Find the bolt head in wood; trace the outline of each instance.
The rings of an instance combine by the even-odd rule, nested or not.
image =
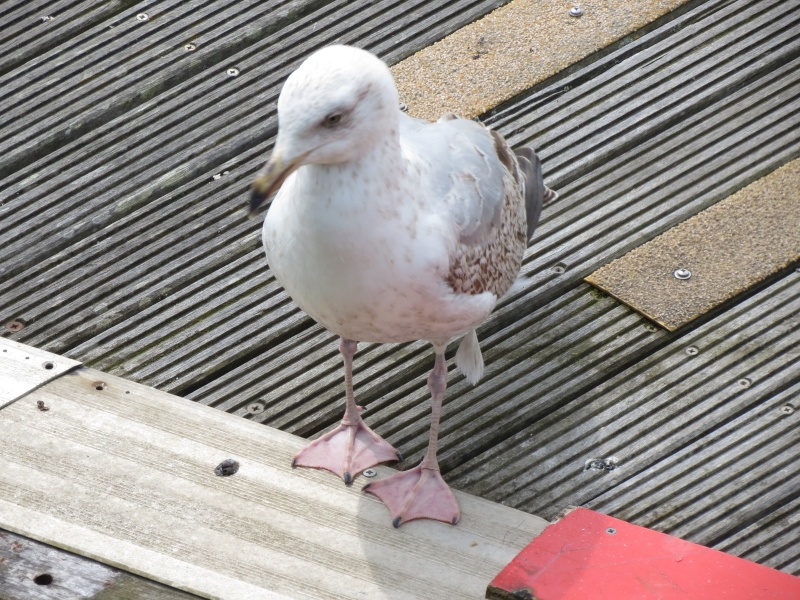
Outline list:
[[[139,21],[146,21],[149,19],[149,15],[145,13],[140,13],[136,15],[136,19]]]
[[[364,470],[362,474],[366,477],[368,478],[372,478],[376,476],[378,474],[377,473],[376,469],[372,468],[367,468],[369,469]]]
[[[570,16],[575,17],[579,17],[583,15],[583,11],[579,6],[575,6],[571,8],[570,7],[569,14]]]
[[[5,326],[8,331],[15,332],[21,331],[24,327],[24,323],[19,320],[15,320],[8,322]]]
[[[688,280],[692,275],[691,271],[685,268],[680,268],[675,270],[673,274],[676,279],[683,280]]]
[[[260,402],[256,402],[249,404],[246,408],[247,413],[252,414],[260,414],[265,411],[265,407],[264,403]]]

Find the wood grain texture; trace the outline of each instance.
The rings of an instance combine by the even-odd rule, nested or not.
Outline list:
[[[146,57],[122,53],[130,72],[104,75],[126,98],[151,84],[161,90],[93,129],[77,121],[87,105],[76,102],[72,113],[52,94],[43,109],[59,117],[52,133],[35,120],[47,152],[3,178],[0,312],[28,319],[29,325],[14,338],[201,402],[305,436],[316,436],[341,418],[342,374],[334,339],[297,310],[271,277],[259,247],[258,226],[243,219],[244,191],[270,149],[275,129],[274,100],[285,76],[314,47],[336,40],[363,45],[393,62],[443,33],[495,8],[496,2],[342,2],[330,2],[290,24],[188,77],[164,80]],[[553,413],[589,438],[615,431],[615,411],[605,420],[579,400],[602,388],[602,406],[625,405],[638,388],[625,382],[650,357],[663,358],[666,371],[682,367],[658,352],[691,332],[652,331],[644,319],[582,282],[585,276],[799,155],[797,102],[800,97],[800,7],[792,0],[690,0],[683,10],[613,45],[482,116],[516,145],[534,144],[543,158],[546,180],[563,194],[557,203],[547,208],[523,267],[522,289],[504,301],[479,333],[487,362],[487,377],[474,389],[451,373],[443,426],[447,470],[461,483],[464,468],[542,426],[556,457],[528,467],[568,482],[582,465],[561,449],[555,436],[572,434],[547,419]],[[433,361],[424,343],[398,346],[363,346],[356,358],[356,392],[370,424],[402,448],[411,463],[420,457],[427,433],[429,400],[424,383]],[[791,565],[800,553],[783,531],[796,532],[797,504],[757,503],[743,494],[731,500],[726,513],[708,513],[726,524],[709,543],[733,546],[770,565]],[[126,21],[119,35],[143,48],[167,48],[177,25],[167,14],[155,27],[134,30]],[[539,493],[521,473],[498,459],[485,474],[511,496],[516,476],[531,507]],[[765,392],[782,398],[798,384],[799,370],[768,361],[761,374],[770,383]],[[90,35],[76,40],[84,58],[113,66],[116,47],[110,43],[95,45]],[[44,82],[50,68],[78,79],[80,68],[43,53],[30,70]],[[568,485],[547,496],[547,510],[560,511],[574,493]],[[650,440],[649,421],[625,421],[629,440]],[[63,144],[51,138],[72,118],[81,133]],[[666,483],[656,476],[639,481],[643,498]],[[683,429],[672,427],[666,447],[666,453],[679,447]],[[693,505],[677,496],[669,500],[689,520]],[[727,390],[728,379],[709,379],[708,395]],[[739,477],[717,480],[724,491],[740,490]],[[672,475],[682,474],[690,489],[695,470],[677,465]],[[721,361],[742,359],[734,344],[716,358]],[[163,56],[185,64],[192,59],[175,48]],[[252,402],[263,402],[265,411],[255,416],[246,411]],[[236,78],[227,77],[228,60],[242,72]],[[756,358],[766,350],[756,342],[751,348]],[[767,497],[785,498],[778,486]],[[702,444],[695,448],[699,460],[706,456]],[[726,314],[705,316],[697,326]],[[654,394],[652,411],[663,408]]]
[[[798,473],[792,466],[800,435],[797,419],[800,394],[800,326],[796,317],[800,308],[800,272],[795,271],[687,335],[673,338],[668,345],[449,473],[457,487],[554,519],[566,505],[583,506],[800,575],[797,547],[798,518],[796,497],[800,488]],[[587,469],[590,460],[615,458],[611,469]]]
[[[190,600],[198,597],[128,573],[19,535],[0,529],[0,599],[5,600]]]
[[[0,409],[54,378],[81,364],[80,362],[70,359],[23,344],[6,339],[0,338]]]
[[[0,526],[206,597],[375,598],[482,598],[489,580],[547,524],[542,519],[459,492],[463,519],[457,527],[433,522],[411,522],[397,531],[380,501],[322,471],[290,468],[291,457],[304,443],[299,438],[90,369],[80,369],[41,388],[0,412],[0,450],[7,461],[0,482]],[[234,458],[242,465],[233,477],[216,477],[214,467],[225,458]],[[34,408],[39,398],[52,408],[44,414]],[[381,467],[381,476],[392,471]],[[107,385],[97,390],[98,380]]]

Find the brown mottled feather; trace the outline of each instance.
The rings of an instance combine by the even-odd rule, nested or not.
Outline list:
[[[500,226],[492,230],[489,240],[479,244],[459,243],[451,260],[447,282],[454,291],[469,294],[478,294],[488,291],[500,298],[511,286],[519,273],[526,247],[538,222],[544,201],[556,198],[556,194],[544,186],[540,162],[534,151],[529,148],[523,148],[514,153],[502,136],[495,131],[490,130],[497,156],[505,168],[504,195]]]

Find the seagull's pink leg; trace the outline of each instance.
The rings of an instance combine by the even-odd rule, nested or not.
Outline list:
[[[397,450],[370,429],[364,422],[359,414],[360,409],[354,399],[352,374],[353,358],[357,349],[357,342],[341,337],[340,350],[344,360],[346,396],[346,406],[344,418],[335,429],[312,442],[301,451],[292,461],[292,467],[300,466],[326,469],[337,474],[349,485],[355,477],[364,470],[382,462],[402,460],[401,456]]]
[[[385,479],[367,484],[363,489],[379,497],[389,507],[395,528],[402,523],[415,519],[425,518],[443,521],[455,525],[461,516],[455,496],[441,476],[437,458],[438,436],[442,402],[446,386],[447,373],[444,356],[444,348],[436,347],[435,366],[428,380],[428,385],[432,395],[433,410],[428,449],[425,456],[419,465],[411,470],[400,472]]]

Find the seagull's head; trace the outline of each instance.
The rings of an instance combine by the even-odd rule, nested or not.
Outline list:
[[[250,201],[250,217],[255,216],[291,173],[305,164],[334,164],[352,161],[364,155],[387,136],[397,135],[399,105],[398,94],[391,74],[385,63],[367,51],[348,46],[338,45],[324,48],[311,55],[287,80],[278,99],[278,135],[271,157],[253,183]]]

